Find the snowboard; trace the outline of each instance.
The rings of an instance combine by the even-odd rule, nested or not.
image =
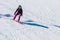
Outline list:
[[[23,22],[19,22],[16,20],[10,19],[20,24],[24,23]]]

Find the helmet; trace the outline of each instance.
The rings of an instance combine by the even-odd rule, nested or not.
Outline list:
[[[19,4],[19,8],[22,8],[21,4],[20,6]]]

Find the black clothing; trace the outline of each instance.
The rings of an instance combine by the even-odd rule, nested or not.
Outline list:
[[[15,11],[15,15],[17,11],[17,14],[21,14],[21,16],[23,12],[22,8],[19,8]]]

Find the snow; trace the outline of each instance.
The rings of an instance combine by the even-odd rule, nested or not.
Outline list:
[[[60,18],[59,20],[60,14],[60,10],[59,12],[60,8],[60,1],[58,0],[12,0],[14,1],[8,0],[0,0],[0,40],[60,40]],[[20,4],[21,4],[23,8],[23,10],[24,12],[22,17],[21,18],[22,24],[19,23],[15,21],[11,20],[12,19],[14,15],[13,16],[14,12],[18,6]]]

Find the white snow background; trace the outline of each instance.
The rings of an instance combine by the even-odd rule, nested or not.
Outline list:
[[[60,40],[60,0],[0,0],[0,40]],[[10,19],[13,19],[15,10],[17,9],[18,5],[22,5],[23,11],[23,17],[22,15],[21,20],[23,23],[21,24],[16,22]]]

